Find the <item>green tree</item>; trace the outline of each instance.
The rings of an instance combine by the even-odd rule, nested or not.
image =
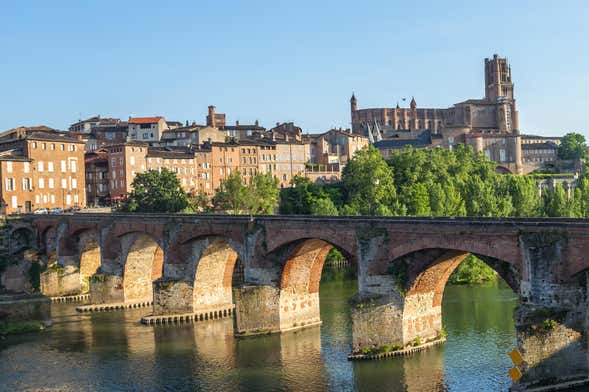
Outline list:
[[[221,185],[213,197],[213,204],[217,209],[234,214],[273,214],[278,204],[279,192],[277,179],[270,174],[257,174],[250,179],[250,184],[246,185],[238,171],[234,171],[221,182]]]
[[[121,209],[128,212],[167,213],[174,213],[182,211],[189,206],[188,196],[182,188],[179,180],[174,173],[166,169],[162,169],[161,172],[150,170],[146,172],[137,174],[132,183],[132,190],[123,203]]]
[[[339,215],[339,211],[332,201],[328,198],[323,198],[319,199],[316,199],[311,206],[311,214],[314,215],[335,216]]]
[[[394,201],[396,194],[395,187],[393,181],[393,171],[387,164],[380,153],[374,146],[370,145],[369,147],[357,152],[353,159],[347,164],[342,173],[342,184],[346,198],[347,203],[352,205],[361,215],[374,215],[377,208],[383,210],[379,205],[388,206]]]
[[[246,210],[251,214],[273,214],[278,206],[279,197],[278,180],[269,173],[264,174],[257,174],[251,178],[250,185],[246,187],[245,194],[245,202]]]
[[[244,184],[241,176],[238,171],[234,171],[225,178],[225,179],[221,181],[220,187],[217,189],[212,201],[215,208],[234,214],[239,214],[247,212],[249,193]]]
[[[513,207],[513,215],[517,217],[532,217],[540,215],[541,203],[539,195],[537,181],[532,177],[528,176],[506,175],[501,177],[506,192],[511,196],[511,200]]]
[[[586,141],[584,136],[578,133],[573,132],[567,134],[562,137],[561,142],[558,148],[558,155],[560,159],[568,160],[584,158],[587,152],[587,148]]]
[[[549,217],[571,217],[571,210],[565,189],[561,184],[556,184],[553,190],[546,190],[543,195],[544,214]]]

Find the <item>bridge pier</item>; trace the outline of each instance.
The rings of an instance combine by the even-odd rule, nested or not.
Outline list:
[[[589,380],[588,319],[588,301],[589,273],[582,272],[572,279],[563,279],[562,266],[566,264],[570,255],[565,250],[570,239],[561,232],[547,233],[524,233],[521,237],[524,271],[520,285],[521,304],[514,313],[518,347],[525,361],[521,367],[523,378],[513,386],[512,390],[516,391],[539,385],[559,385],[572,381]]]
[[[273,333],[280,332],[280,289],[270,285],[257,285],[259,286],[244,285],[239,288],[234,290],[236,309],[236,334],[240,336],[246,336]]]
[[[52,264],[48,266],[47,270],[40,274],[40,289],[42,294],[49,297],[59,297],[84,294],[88,292],[89,288],[87,282],[82,279],[82,276],[75,256],[61,256]]]

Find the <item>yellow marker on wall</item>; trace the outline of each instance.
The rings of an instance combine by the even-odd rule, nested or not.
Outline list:
[[[514,381],[518,381],[522,378],[523,374],[522,373],[517,367],[513,367],[513,368],[509,370],[509,374],[510,378]]]
[[[516,366],[524,361],[522,354],[519,352],[520,351],[516,349],[511,352],[510,353],[509,355],[512,361]]]

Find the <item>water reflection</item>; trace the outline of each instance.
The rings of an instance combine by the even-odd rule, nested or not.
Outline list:
[[[139,324],[139,318],[150,311],[146,308],[90,314],[78,314],[73,304],[57,304],[53,305],[54,326],[43,333],[12,337],[0,342],[0,384],[4,390],[30,390],[48,388],[63,390],[96,390],[261,391],[360,391],[383,390],[391,391],[506,390],[510,383],[507,374],[510,364],[507,354],[516,344],[512,313],[516,303],[514,295],[507,286],[463,287],[448,287],[444,296],[443,321],[449,336],[446,344],[408,357],[366,362],[349,362],[347,356],[351,350],[350,308],[347,301],[357,290],[357,281],[336,275],[337,279],[323,282],[320,289],[322,326],[287,334],[237,339],[233,337],[233,319],[223,319],[193,324],[149,327]]]

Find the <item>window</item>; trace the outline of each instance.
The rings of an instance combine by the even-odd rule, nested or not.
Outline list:
[[[43,178],[39,178],[39,187],[40,189],[44,189],[44,180]]]
[[[13,170],[13,164],[12,162],[8,162],[6,163],[7,173],[11,173]],[[25,172],[27,172],[26,170]]]
[[[130,156],[130,165],[135,165],[135,158],[134,156]]]
[[[63,189],[67,189],[67,180],[64,178],[62,178],[61,181],[61,188]]]
[[[24,178],[22,179],[23,185],[23,190],[31,190],[32,188],[31,183],[31,179],[29,178]]]
[[[44,150],[46,150],[46,143],[42,143],[41,145],[41,149]]]
[[[77,187],[77,180],[76,178],[72,178],[71,181],[71,187],[72,189],[76,189]]]
[[[77,170],[77,165],[76,160],[72,160],[74,159],[70,160],[70,167],[71,171],[75,173]]]
[[[48,183],[48,187],[51,189],[55,188],[54,187],[54,180],[53,178],[49,178]]]
[[[54,204],[55,202],[55,195],[51,194],[50,197],[51,203]]]
[[[60,145],[60,150],[63,151],[65,150],[65,145],[63,144]]]
[[[39,195],[35,195],[35,203],[38,204],[39,204],[40,200],[40,196]]]
[[[74,203],[78,203],[79,202],[79,198],[78,194],[74,194]]]
[[[44,170],[44,165],[43,161],[39,161],[38,164],[38,170],[39,172],[43,172]]]
[[[11,198],[12,209],[13,208],[15,209],[18,208],[18,202],[16,194],[15,196],[14,194]]]
[[[54,166],[53,162],[48,162],[47,164],[47,168],[48,172],[53,172],[54,170]]]
[[[72,201],[71,200],[71,195],[69,194],[67,195],[66,196],[66,205],[71,205]]]
[[[50,146],[51,151],[52,150],[55,150],[55,145],[53,142]]]
[[[500,162],[505,162],[506,160],[506,153],[504,149],[500,149],[499,153],[500,157]]]
[[[7,178],[6,181],[6,190],[9,191],[14,191],[15,189],[15,179],[13,178]]]
[[[66,162],[65,160],[61,160],[61,172],[64,173],[66,172],[67,167]]]
[[[34,141],[31,145],[33,149],[36,149],[37,147],[37,143],[35,142]]]

